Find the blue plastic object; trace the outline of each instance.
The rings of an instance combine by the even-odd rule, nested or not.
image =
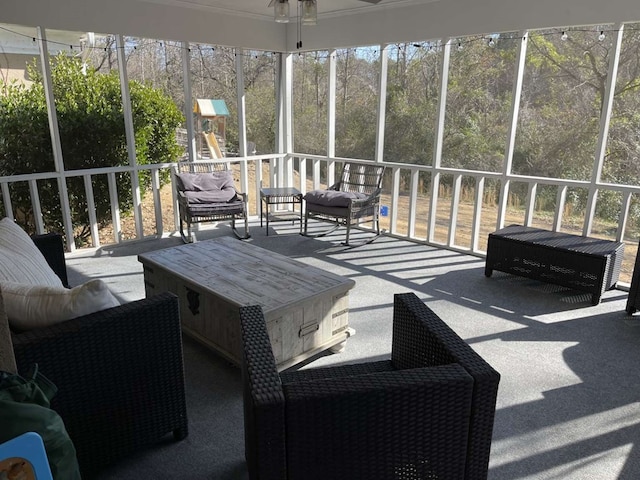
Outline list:
[[[21,435],[0,445],[0,478],[4,478],[3,473],[8,478],[24,478],[28,480],[53,480],[42,438],[36,432],[29,432]],[[24,476],[17,476],[19,472]]]

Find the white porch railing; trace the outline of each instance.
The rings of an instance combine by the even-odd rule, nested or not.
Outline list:
[[[593,228],[589,235],[627,242],[621,282],[629,282],[637,249],[637,238],[625,236],[628,224],[630,207],[633,195],[640,195],[640,187],[601,183],[594,185],[590,182],[473,171],[394,163],[387,163],[382,200],[384,214],[381,219],[382,227],[390,235],[484,257],[488,234],[504,224],[517,223],[579,233],[583,232],[584,219],[578,224],[569,225],[565,211],[567,195],[574,190],[583,190],[586,194],[592,190],[617,192],[621,199],[619,219],[605,229]],[[48,180],[64,186],[67,179],[80,176],[84,182],[92,247],[176,233],[179,221],[175,195],[160,183],[161,171],[171,171],[172,163],[46,173],[0,177],[0,186],[6,216],[14,218],[10,185],[19,182],[28,182],[37,233],[45,233],[48,229],[43,221],[38,182]],[[348,161],[367,163],[371,161],[298,154],[269,154],[249,157],[230,157],[220,161],[228,162],[238,175],[240,189],[248,193],[250,214],[255,215],[259,210],[260,186],[295,186],[303,192],[333,184],[340,162]],[[143,195],[132,190],[134,202],[133,217],[125,219],[134,235],[124,235],[116,187],[116,173],[126,172],[132,177],[143,171],[151,171],[151,191]],[[107,175],[112,216],[112,238],[101,234],[95,212],[93,180],[97,175]],[[546,188],[556,188],[554,213],[543,218],[535,208],[541,191]],[[515,185],[527,192],[524,205],[510,206],[509,188]],[[68,232],[72,223],[69,200],[62,201],[63,222]],[[76,248],[72,235],[67,235],[67,249],[72,252]],[[442,179],[447,176],[446,189]],[[66,188],[59,188],[59,192],[67,192]],[[595,224],[590,218],[589,225]]]

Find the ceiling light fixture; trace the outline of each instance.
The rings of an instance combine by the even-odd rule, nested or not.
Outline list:
[[[276,0],[274,4],[274,18],[277,23],[289,23],[289,5],[288,0]]]

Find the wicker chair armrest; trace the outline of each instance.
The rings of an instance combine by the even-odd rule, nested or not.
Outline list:
[[[393,338],[392,343],[392,360],[397,368],[414,368],[451,363],[460,363],[473,377],[486,376],[495,380],[497,385],[499,374],[426,305],[413,293],[395,294],[394,300]]]
[[[287,407],[287,452],[290,478],[396,478],[399,472],[410,472],[416,470],[409,478],[464,478],[468,434],[471,411],[473,380],[461,366],[453,364],[426,368],[368,374],[350,377],[341,376],[284,385]],[[313,472],[309,472],[309,464],[314,465]],[[370,454],[373,447],[377,454]]]
[[[468,473],[466,478],[486,478],[495,413],[496,400],[500,375],[479,355],[413,293],[394,295],[394,310],[392,352],[392,361],[396,368],[415,368],[421,366],[455,363],[461,366],[474,378],[472,414],[469,435]]]
[[[49,327],[13,334],[12,339],[19,372],[25,372],[32,364],[37,363],[40,371],[58,387],[58,392],[50,404],[61,416],[74,443],[83,476],[96,471],[138,448],[156,441],[166,433],[179,431],[186,436],[187,425],[181,329],[177,297],[169,292],[90,314]]]
[[[240,307],[240,319],[243,347],[243,359],[242,370],[244,393],[245,453],[250,478],[272,479],[276,480],[286,478],[286,455],[284,418],[285,414],[284,396],[262,310],[260,306]]]

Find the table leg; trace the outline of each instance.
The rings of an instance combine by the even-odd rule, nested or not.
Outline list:
[[[270,197],[266,197],[266,236],[270,235],[269,234],[269,223],[270,203]]]
[[[263,223],[263,205],[264,197],[261,196],[260,201],[260,226],[262,229]]]

